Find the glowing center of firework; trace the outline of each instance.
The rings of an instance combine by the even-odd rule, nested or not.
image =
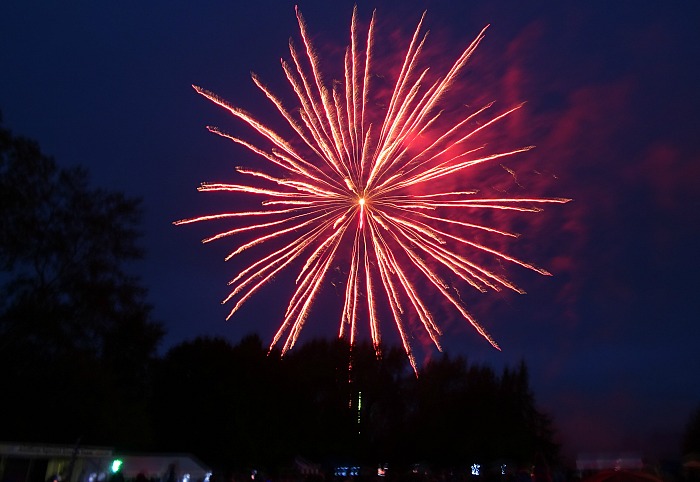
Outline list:
[[[360,211],[359,216],[360,217],[359,224],[359,228],[362,229],[364,224],[364,207],[366,202],[364,197],[360,197],[362,198],[359,198],[358,203],[360,207]]]

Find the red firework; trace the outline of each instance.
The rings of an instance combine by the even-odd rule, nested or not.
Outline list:
[[[445,275],[480,291],[507,289],[522,292],[515,284],[461,253],[467,247],[547,276],[549,272],[464,236],[461,232],[476,230],[513,238],[514,234],[475,222],[470,223],[455,219],[454,212],[467,209],[538,212],[540,204],[568,202],[560,198],[481,198],[476,191],[446,191],[437,180],[450,176],[459,176],[472,167],[529,150],[532,146],[488,154],[473,142],[476,136],[516,110],[520,105],[475,124],[476,116],[487,116],[493,104],[465,113],[457,123],[441,122],[441,103],[485,35],[483,29],[442,77],[429,83],[426,70],[417,68],[426,37],[422,30],[425,13],[416,28],[379,126],[368,121],[379,113],[370,111],[368,97],[374,65],[375,17],[373,13],[364,44],[360,45],[356,7],[352,15],[350,43],[344,58],[344,81],[328,87],[322,79],[318,60],[300,12],[296,13],[304,48],[302,54],[290,43],[291,62],[282,61],[283,71],[298,100],[298,109],[290,110],[253,74],[253,80],[294,131],[297,139],[291,142],[244,110],[195,85],[195,90],[253,128],[265,140],[265,148],[209,126],[209,130],[241,145],[274,166],[275,175],[258,169],[236,168],[237,172],[257,181],[239,184],[205,183],[198,190],[239,192],[263,198],[260,209],[203,216],[174,222],[178,225],[210,220],[239,218],[241,225],[206,239],[204,243],[249,232],[258,236],[238,246],[227,259],[256,246],[269,246],[264,254],[242,270],[229,282],[233,289],[224,301],[233,303],[229,318],[266,283],[295,261],[303,261],[283,320],[269,347],[273,348],[286,335],[282,354],[294,346],[315,299],[334,265],[345,263],[347,274],[339,335],[355,342],[359,317],[367,318],[374,347],[379,352],[381,340],[378,306],[387,306],[414,371],[416,364],[406,327],[408,313],[414,314],[439,350],[441,330],[419,292],[425,284],[434,287],[495,349],[499,346],[464,307],[455,288],[445,281]],[[273,239],[288,239],[280,249]]]

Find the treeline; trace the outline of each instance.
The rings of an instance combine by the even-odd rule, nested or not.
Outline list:
[[[422,462],[438,467],[454,467],[476,462],[488,463],[503,460],[521,464],[530,463],[538,452],[553,461],[558,453],[550,419],[536,409],[525,363],[496,375],[492,369],[445,355],[428,363],[417,378],[409,366],[402,351],[394,347],[378,358],[370,344],[359,344],[351,350],[345,341],[313,340],[280,358],[276,351],[269,355],[258,337],[250,336],[234,347],[222,339],[199,339],[174,347],[156,366],[153,388],[153,420],[158,445],[171,450],[185,449],[217,463],[264,465],[282,465],[298,455],[313,461],[335,464],[388,462],[401,465]]]
[[[211,466],[223,471],[241,471],[251,467],[288,467],[297,455],[324,465],[389,463],[395,467],[420,462],[436,468],[461,467],[476,462],[487,464],[502,461],[527,466],[538,453],[555,463],[558,455],[551,420],[536,409],[525,363],[497,375],[491,368],[444,355],[426,364],[417,378],[399,348],[391,348],[378,358],[370,344],[356,345],[351,351],[345,341],[312,340],[282,357],[276,352],[268,353],[258,336],[252,335],[233,345],[222,339],[199,338],[174,347],[161,358],[151,358],[128,378],[126,370],[116,369],[85,353],[53,355],[49,362],[43,354],[27,354],[21,363],[2,360],[24,370],[10,374],[2,432],[3,440],[116,446],[121,451],[191,452]]]
[[[221,470],[287,465],[297,455],[319,463],[427,463],[442,467],[505,459],[529,463],[537,452],[553,460],[557,454],[549,418],[537,410],[524,364],[496,375],[492,369],[445,355],[424,366],[418,379],[408,367],[402,350],[388,348],[379,359],[371,347],[360,344],[351,351],[342,341],[311,341],[281,358],[276,351],[269,354],[257,337],[249,337],[234,346],[223,340],[199,339],[173,347],[163,358],[155,355],[164,330],[153,318],[144,287],[123,268],[143,255],[139,246],[141,203],[121,193],[92,188],[84,168],[62,169],[31,140],[16,136],[0,124],[0,365],[2,373],[0,441],[103,445],[126,451],[188,451]]]

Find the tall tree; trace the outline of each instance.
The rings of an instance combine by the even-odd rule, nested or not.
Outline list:
[[[162,335],[162,327],[153,321],[145,290],[136,278],[124,270],[125,264],[143,256],[139,244],[140,200],[126,197],[123,193],[89,187],[88,172],[82,168],[60,168],[51,157],[44,155],[35,141],[14,134],[0,123],[0,363],[9,369],[8,388],[4,401],[14,415],[3,421],[4,436],[18,439],[39,438],[45,441],[70,441],[78,438],[115,443],[128,439],[129,420],[136,424],[146,421],[141,410],[147,365]]]

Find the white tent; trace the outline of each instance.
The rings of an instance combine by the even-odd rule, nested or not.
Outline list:
[[[207,481],[212,471],[192,456],[187,454],[141,454],[137,455],[124,455],[120,457],[122,461],[121,471],[126,479],[131,479],[141,475],[148,480],[156,480],[162,482],[196,482]]]

